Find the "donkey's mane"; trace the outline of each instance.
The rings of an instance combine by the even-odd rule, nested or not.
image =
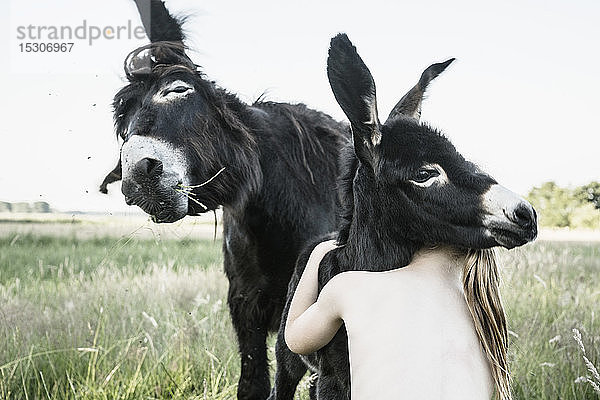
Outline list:
[[[338,233],[337,240],[338,244],[343,245],[347,243],[349,238],[351,225],[354,213],[354,202],[353,181],[359,166],[359,161],[354,152],[353,146],[349,143],[341,151],[339,162],[339,169],[340,173],[337,184],[338,198],[338,205],[337,209],[338,215]]]

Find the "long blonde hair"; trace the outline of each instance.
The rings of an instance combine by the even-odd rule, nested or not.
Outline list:
[[[500,296],[499,289],[499,277],[495,251],[491,249],[484,250],[468,250],[463,269],[463,290],[469,310],[473,318],[475,329],[489,363],[495,388],[495,400],[512,400],[510,388],[510,378],[508,370],[507,352],[508,348],[508,332],[506,318]]]

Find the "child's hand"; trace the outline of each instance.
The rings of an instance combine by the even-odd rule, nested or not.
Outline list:
[[[336,244],[336,240],[329,240],[320,243],[314,248],[312,254],[321,258],[330,251],[338,247],[340,247]]]
[[[306,269],[309,270],[315,270],[319,268],[320,263],[327,253],[334,249],[338,247],[335,240],[330,240],[319,243],[315,247],[308,258]]]

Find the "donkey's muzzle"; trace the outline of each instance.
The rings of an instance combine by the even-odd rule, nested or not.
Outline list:
[[[136,178],[141,180],[150,179],[154,177],[158,177],[163,171],[163,163],[159,160],[151,158],[143,158],[134,165],[133,170],[134,179]]]
[[[189,169],[187,160],[183,152],[171,144],[162,140],[147,136],[132,135],[123,145],[121,151],[122,177],[122,190],[127,204],[139,206],[143,211],[154,217],[156,222],[173,222],[184,217],[188,211],[188,199],[182,185],[190,185],[187,177]]]
[[[526,230],[537,227],[537,215],[533,207],[526,201],[522,201],[515,206],[515,208],[510,211],[507,216],[509,220],[517,225],[521,228]]]
[[[134,164],[130,169],[129,176],[123,179],[122,188],[122,192],[125,196],[125,200],[128,205],[138,204],[142,197],[154,197],[154,193],[158,187],[160,177],[163,172],[163,163],[159,160],[151,158],[143,158]]]
[[[170,222],[181,218],[185,213],[178,211],[177,200],[178,194],[171,186],[165,186],[165,180],[171,181],[164,176],[169,175],[163,171],[163,163],[159,160],[149,157],[145,157],[135,163],[128,171],[128,175],[123,179],[122,186],[122,192],[125,197],[125,202],[129,205],[137,205],[145,212],[155,217],[156,222]]]
[[[521,197],[499,185],[496,184],[491,186],[487,192],[482,196],[482,204],[485,215],[483,221],[485,227],[498,244],[508,249],[522,245],[535,239],[537,235],[537,215],[531,204]]]

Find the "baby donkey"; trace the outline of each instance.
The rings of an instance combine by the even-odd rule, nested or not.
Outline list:
[[[340,223],[336,249],[315,256],[313,250],[320,237],[302,253],[289,286],[287,302],[279,332],[276,350],[278,365],[272,399],[292,399],[295,387],[306,371],[297,364],[299,356],[319,377],[311,389],[311,397],[320,399],[348,399],[350,395],[349,343],[352,364],[352,398],[388,398],[366,389],[392,386],[409,398],[416,393],[405,388],[423,388],[422,398],[437,398],[435,381],[446,382],[449,391],[457,390],[457,380],[439,378],[457,375],[446,357],[441,368],[424,369],[423,360],[435,360],[438,354],[475,355],[472,361],[481,368],[470,366],[471,371],[489,371],[479,377],[493,383],[498,399],[510,399],[506,358],[507,333],[505,317],[499,297],[497,269],[492,253],[487,250],[500,245],[508,249],[533,241],[537,234],[537,214],[528,202],[501,186],[491,177],[463,158],[446,137],[428,125],[419,122],[421,101],[426,85],[453,61],[433,65],[424,72],[419,82],[394,108],[385,123],[380,123],[377,110],[375,84],[370,72],[345,34],[332,38],[327,67],[329,80],[336,99],[351,123],[354,146],[343,151],[340,190]],[[305,311],[309,322],[299,338],[297,333],[286,335],[286,322],[294,294],[304,270],[309,268],[317,256],[319,297],[313,308]],[[410,276],[414,272],[422,273],[430,263],[444,265],[423,281]],[[373,306],[372,296],[377,293],[377,287],[390,296],[378,295],[379,304]],[[397,319],[396,323],[382,323],[382,314]],[[426,282],[420,291],[406,282]],[[401,290],[386,292],[393,280]],[[479,398],[487,389],[472,392],[472,398]],[[296,352],[303,356],[292,353],[286,343],[286,337]],[[369,334],[353,335],[360,327]],[[385,367],[391,364],[404,367],[393,370]],[[377,365],[382,358],[388,361],[385,365]],[[369,274],[395,270],[384,274]]]

